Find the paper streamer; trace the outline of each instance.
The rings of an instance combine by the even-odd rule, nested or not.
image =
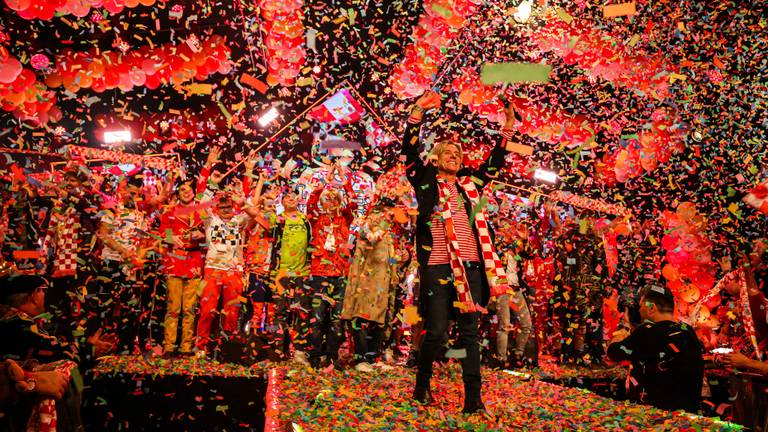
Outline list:
[[[280,428],[280,423],[278,418],[279,406],[280,386],[284,378],[285,372],[284,368],[273,368],[268,371],[268,381],[265,399],[265,419],[264,432],[276,432],[285,430],[284,428]]]
[[[631,211],[621,205],[609,203],[602,200],[579,196],[571,193],[557,190],[550,194],[550,197],[555,200],[577,207],[583,208],[617,216],[628,217],[626,216],[631,216]]]
[[[159,169],[167,171],[171,171],[178,168],[178,166],[175,160],[152,156],[146,156],[109,150],[69,145],[66,150],[73,156],[88,159],[100,159],[125,164],[133,164],[151,168]]]

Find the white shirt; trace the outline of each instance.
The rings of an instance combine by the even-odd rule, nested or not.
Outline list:
[[[138,248],[141,239],[143,239],[148,228],[148,224],[145,214],[141,211],[137,209],[128,209],[122,206],[118,206],[110,210],[107,210],[105,215],[101,219],[102,222],[108,225],[110,237],[123,247],[131,251],[135,252]],[[123,258],[117,250],[111,248],[105,244],[102,251],[102,259],[122,262]]]

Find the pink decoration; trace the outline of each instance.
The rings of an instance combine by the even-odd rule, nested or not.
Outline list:
[[[30,63],[34,69],[38,70],[42,70],[46,69],[49,65],[50,61],[46,55],[42,54],[35,54],[30,58]]]
[[[555,53],[567,63],[577,65],[590,76],[600,78],[643,94],[649,94],[660,100],[669,96],[668,83],[672,67],[660,56],[644,55],[631,47],[613,42],[619,39],[611,34],[595,28],[575,19],[569,24],[555,16],[551,16],[542,28],[530,33],[530,38],[542,51]]]
[[[706,234],[707,223],[703,215],[699,214],[693,204],[689,202],[683,202],[678,205],[676,212],[664,211],[661,216],[666,232],[662,239],[661,245],[666,251],[665,259],[668,263],[662,270],[662,274],[667,281],[667,286],[681,304],[678,312],[688,308],[688,305],[694,303],[707,294],[715,282],[716,265],[712,260],[711,254],[712,244]]]

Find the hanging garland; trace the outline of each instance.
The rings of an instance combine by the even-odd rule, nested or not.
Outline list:
[[[175,170],[179,168],[175,160],[158,157],[141,155],[110,150],[70,145],[66,148],[70,155],[77,158],[106,160],[122,164],[130,164],[169,171]]]
[[[92,8],[103,8],[112,14],[120,13],[125,7],[134,8],[140,5],[147,6],[152,6],[157,0],[4,0],[8,7],[17,12],[22,18],[30,20],[35,19],[46,20],[50,20],[57,15],[67,15],[72,14],[79,18],[86,17]],[[163,4],[166,0],[158,0]]]
[[[626,208],[617,204],[608,203],[602,200],[579,196],[568,192],[558,190],[551,193],[550,197],[557,201],[577,207],[623,217],[627,217],[631,216],[631,212]]]
[[[14,116],[22,121],[28,120],[36,124],[44,124],[51,120],[55,122],[61,119],[61,112],[54,106],[56,99],[54,92],[48,90],[45,85],[37,81],[35,73],[31,70],[23,67],[17,58],[10,54],[5,47],[0,46],[0,106],[4,112],[13,112]]]
[[[231,70],[230,53],[224,37],[215,35],[201,42],[193,35],[180,45],[168,44],[156,47],[142,46],[141,48],[124,53],[113,51],[98,51],[94,49],[87,52],[75,52],[68,50],[57,56],[56,67],[45,79],[46,84],[52,88],[64,87],[68,91],[74,93],[83,88],[89,88],[98,93],[111,89],[118,88],[124,91],[129,91],[136,87],[155,89],[161,85],[170,84],[177,85],[195,79],[203,82],[210,74],[218,73],[226,74]]]
[[[294,84],[295,80],[304,64],[306,55],[304,34],[305,30],[303,23],[304,15],[303,6],[303,0],[288,0],[280,1],[262,0],[260,8],[261,16],[264,21],[263,25],[266,35],[263,42],[267,49],[268,71],[267,83],[271,85],[279,84],[289,86]]]

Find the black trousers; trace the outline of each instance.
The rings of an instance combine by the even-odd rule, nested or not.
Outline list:
[[[454,347],[466,349],[466,356],[461,359],[465,398],[465,407],[481,402],[481,382],[478,331],[479,312],[467,313],[460,313],[452,306],[457,297],[453,281],[453,273],[449,264],[424,267],[420,273],[421,285],[420,302],[426,332],[419,351],[416,387],[420,389],[429,389],[433,363],[442,351],[441,347],[451,319],[455,319],[459,333],[458,344]],[[483,270],[480,265],[465,269],[473,299],[477,302],[481,299]]]
[[[80,313],[81,303],[78,299],[78,296],[85,284],[87,278],[83,277],[65,276],[66,277],[50,278],[51,284],[45,298],[47,309],[52,313],[51,324],[49,330],[50,334],[63,339],[69,342],[74,342],[75,338],[74,333],[78,327],[77,323]]]
[[[327,356],[335,362],[338,358],[338,352],[344,337],[344,329],[341,316],[346,285],[346,277],[321,277],[313,276],[308,280],[312,290],[312,312],[310,318],[310,335],[311,349],[309,355],[311,360],[316,361],[323,356]]]
[[[304,277],[283,277],[279,282],[283,289],[275,292],[272,298],[275,304],[275,311],[274,322],[277,327],[276,338],[282,353],[287,356],[290,350],[291,340],[290,328],[295,329],[297,339],[293,341],[294,348],[306,351],[309,343],[309,328],[311,308],[311,299],[309,295],[310,289],[305,285],[306,281]]]
[[[360,318],[355,318],[350,321],[351,330],[354,342],[355,354],[355,362],[360,362],[375,363],[380,354],[380,347],[384,334],[384,327],[375,322]]]
[[[134,342],[140,337],[140,330],[143,326],[142,312],[144,305],[142,300],[143,294],[138,282],[130,279],[125,276],[120,262],[105,260],[102,264],[99,274],[101,278],[95,281],[94,289],[89,291],[89,312],[100,327],[114,331],[117,335],[118,340],[117,349],[118,353],[126,353],[131,354],[134,347]],[[139,340],[139,346],[143,347],[143,343]]]

